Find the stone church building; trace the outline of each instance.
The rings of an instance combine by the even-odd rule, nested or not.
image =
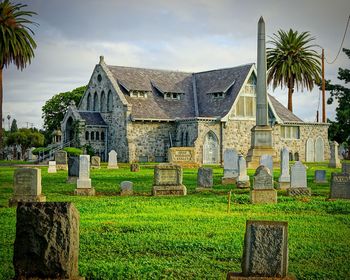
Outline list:
[[[254,64],[248,64],[235,67],[194,73],[115,66],[107,65],[101,55],[99,63],[95,67],[85,93],[77,107],[70,105],[61,125],[63,134],[62,143],[70,142],[78,146],[90,145],[103,160],[107,160],[109,150],[116,150],[119,162],[166,162],[168,149],[175,146],[184,147],[189,146],[195,149],[197,162],[203,164],[217,164],[222,162],[224,149],[233,148],[246,156],[250,147],[251,135],[250,130],[255,124],[256,98],[256,69]],[[277,100],[269,94],[268,99],[268,110],[269,122],[273,130],[273,145],[277,153],[284,147],[288,147],[291,160],[314,161],[329,160],[328,124],[304,122],[286,108]]]

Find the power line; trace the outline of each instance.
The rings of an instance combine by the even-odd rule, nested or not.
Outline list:
[[[350,15],[349,15],[346,26],[345,30],[341,43],[339,50],[335,58],[332,62],[328,62],[326,58],[326,62],[329,64],[333,64],[337,59],[339,55],[341,50],[342,50],[342,48],[346,35],[350,20]]]

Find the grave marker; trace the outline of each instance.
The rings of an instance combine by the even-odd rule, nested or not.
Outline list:
[[[100,165],[101,159],[99,156],[92,156],[91,159],[91,168],[94,169],[100,169]]]
[[[287,194],[290,196],[305,195],[310,196],[311,194],[311,189],[307,188],[307,184],[306,167],[299,161],[297,161],[291,168],[291,184],[289,189],[287,190]]]
[[[273,159],[271,155],[265,154],[260,157],[260,165],[263,165],[267,167],[270,171],[271,175],[273,175]]]
[[[178,165],[166,164],[160,164],[155,166],[154,171],[154,183],[152,192],[154,196],[167,195],[187,195],[187,189],[182,183],[182,167]]]
[[[278,181],[279,183],[279,188],[282,189],[288,189],[290,186],[290,182],[289,163],[289,153],[288,149],[284,147],[281,151],[280,156],[281,157],[280,162],[280,167],[281,173]]]
[[[131,163],[130,166],[130,171],[133,172],[139,172],[140,171],[140,167],[138,163]]]
[[[234,149],[226,149],[224,152],[224,157],[223,155],[224,163],[224,175],[222,178],[222,184],[226,185],[227,184],[232,184],[236,183],[238,176],[238,154],[236,150]]]
[[[60,151],[56,151],[55,154],[56,168],[58,170],[66,170],[68,169],[67,162],[67,152],[63,150],[58,150]]]
[[[315,170],[314,178],[314,182],[317,183],[328,183],[326,177],[326,171],[324,170]]]
[[[75,190],[75,195],[82,195],[91,196],[95,195],[95,189],[91,187],[90,170],[90,156],[88,155],[80,155],[79,170],[79,177],[77,181],[77,187]]]
[[[330,197],[332,199],[338,199],[336,198],[343,199],[350,199],[350,174],[340,173],[332,173],[331,176]]]
[[[76,183],[79,176],[79,170],[80,160],[79,156],[70,156],[68,159],[68,177],[67,182],[70,183]]]
[[[207,168],[201,167],[198,169],[197,176],[197,186],[196,190],[198,191],[211,189],[213,185],[213,172],[212,168]]]
[[[333,142],[330,142],[330,158],[329,167],[334,168],[339,168],[341,167],[340,160],[338,154],[338,148],[339,144],[335,141],[331,141]]]
[[[349,174],[350,174],[350,163],[343,162],[342,165],[342,173]]]
[[[57,173],[56,166],[56,162],[54,161],[49,161],[48,173]]]
[[[174,164],[179,165],[183,167],[192,168],[199,167],[199,165],[196,160],[196,156],[195,149],[194,147],[173,147],[168,149],[168,160],[170,164]]]
[[[133,195],[133,183],[130,181],[122,181],[120,185],[121,191],[120,195],[123,196],[128,196]]]
[[[252,204],[265,203],[277,203],[277,191],[274,189],[273,184],[273,179],[269,169],[266,167],[261,165],[257,169],[254,175],[253,189],[250,193],[251,201]]]
[[[115,150],[111,150],[108,154],[108,164],[107,168],[110,169],[118,169],[117,156],[117,152]]]
[[[237,181],[237,187],[240,188],[249,188],[250,186],[250,182],[249,177],[247,174],[246,162],[245,158],[241,155],[239,155],[238,163],[238,167],[239,173]]]

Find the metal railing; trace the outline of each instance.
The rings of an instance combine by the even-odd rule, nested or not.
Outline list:
[[[39,163],[45,160],[50,160],[54,158],[54,153],[60,150],[61,150],[66,147],[70,147],[73,141],[69,141],[69,142],[62,143],[54,146],[50,148],[51,149],[45,151],[39,152],[37,160],[38,164]]]

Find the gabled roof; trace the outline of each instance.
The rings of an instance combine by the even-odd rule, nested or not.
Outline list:
[[[86,125],[90,125],[105,126],[107,125],[103,119],[100,113],[98,112],[84,112],[80,111],[78,112],[80,116],[83,120],[85,120]]]
[[[276,99],[273,96],[269,95],[269,98],[279,118],[284,122],[303,122],[302,120],[295,115],[285,107]]]

